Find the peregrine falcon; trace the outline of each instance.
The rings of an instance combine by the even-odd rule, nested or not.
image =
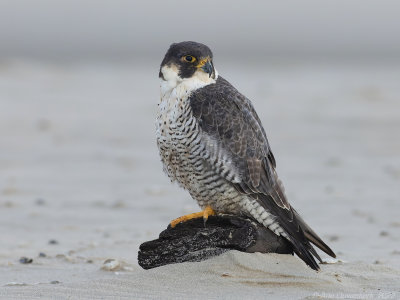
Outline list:
[[[277,235],[285,238],[293,245],[295,253],[314,270],[320,269],[314,258],[321,260],[311,243],[329,255],[335,257],[334,253],[304,221],[287,200],[283,187],[276,173],[276,162],[260,119],[251,102],[226,80],[220,76],[214,66],[212,52],[206,45],[190,41],[171,44],[162,62],[159,71],[161,97],[156,122],[157,142],[164,170],[172,181],[176,181],[196,200],[203,211],[178,218],[171,222],[172,227],[191,218],[202,217],[206,220],[209,215],[218,214],[229,214],[245,216],[253,219],[268,228]]]

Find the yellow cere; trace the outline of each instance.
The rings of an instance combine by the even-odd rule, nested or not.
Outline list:
[[[209,60],[210,62],[210,57],[205,57],[207,58],[202,59],[197,66],[199,68],[203,67]]]

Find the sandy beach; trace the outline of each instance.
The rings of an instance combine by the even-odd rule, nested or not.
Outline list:
[[[249,254],[232,251],[204,262],[170,265],[146,271],[137,265],[138,246],[145,241],[155,239],[171,220],[186,213],[198,211],[198,207],[188,194],[169,182],[162,169],[155,141],[155,111],[159,100],[158,73],[159,60],[132,61],[113,63],[59,63],[1,60],[0,68],[0,298],[5,299],[326,299],[400,299],[400,84],[400,63],[295,62],[267,61],[263,66],[254,62],[216,61],[216,66],[221,74],[252,100],[267,132],[277,163],[277,171],[284,183],[289,201],[310,225],[336,252],[338,260],[334,261],[321,254],[330,263],[321,265],[321,272],[314,272],[295,256],[271,254]],[[112,270],[103,267],[107,258],[119,261]]]

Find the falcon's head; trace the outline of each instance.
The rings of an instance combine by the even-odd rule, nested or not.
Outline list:
[[[213,60],[213,55],[210,49],[205,45],[200,43],[189,41],[184,41],[186,42],[175,43],[170,46],[161,64],[160,69],[159,76],[162,80],[169,81],[171,80],[176,81],[181,81],[185,79],[195,78],[205,82],[215,81],[217,73],[213,65],[212,58]]]

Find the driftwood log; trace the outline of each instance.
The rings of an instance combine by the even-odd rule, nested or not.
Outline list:
[[[158,239],[146,242],[140,245],[138,256],[138,262],[141,267],[145,269],[149,269],[173,263],[193,261],[201,261],[221,254],[232,249],[250,253],[255,252],[270,253],[293,254],[293,248],[287,240],[274,234],[268,229],[250,219],[228,215],[223,215],[219,216],[210,216],[205,224],[201,217],[177,225],[173,228],[169,227],[160,234]]]

